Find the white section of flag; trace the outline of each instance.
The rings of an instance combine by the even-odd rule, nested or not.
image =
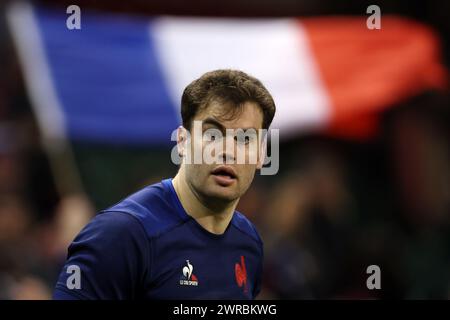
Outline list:
[[[331,112],[330,100],[320,78],[316,63],[308,45],[307,34],[295,19],[265,19],[255,20],[203,18],[171,18],[167,17],[154,20],[150,28],[155,44],[157,54],[175,106],[179,109],[182,91],[190,82],[208,71],[225,68],[239,69],[252,75],[261,80],[266,87],[272,94],[278,110],[271,128],[281,128],[281,135],[292,133],[312,128],[321,128],[328,123]]]

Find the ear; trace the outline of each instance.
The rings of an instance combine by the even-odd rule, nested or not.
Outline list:
[[[258,145],[259,146],[259,150],[257,166],[256,168],[259,170],[261,170],[264,164],[266,154],[267,144],[267,134],[260,134],[263,135],[259,137],[260,141]]]
[[[178,155],[183,158],[184,157],[186,156],[187,141],[188,137],[188,132],[183,126],[179,126],[177,130],[177,147]]]

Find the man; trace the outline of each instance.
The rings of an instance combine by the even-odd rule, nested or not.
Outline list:
[[[177,131],[177,150],[182,160],[179,171],[173,179],[167,179],[143,189],[98,214],[78,235],[68,249],[68,257],[55,288],[54,299],[254,299],[260,291],[263,254],[262,242],[254,226],[245,216],[235,210],[239,200],[251,184],[256,170],[262,167],[263,159],[261,129],[268,129],[276,111],[272,97],[260,81],[240,71],[230,70],[217,70],[205,74],[187,86],[182,96],[181,113],[183,124]],[[208,154],[213,161],[205,161],[206,155],[205,150],[213,150]],[[239,154],[244,154],[244,163],[237,161]],[[254,135],[241,135],[246,131],[259,132]],[[202,161],[195,161],[199,149]]]

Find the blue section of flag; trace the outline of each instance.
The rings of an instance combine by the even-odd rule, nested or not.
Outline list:
[[[171,133],[178,124],[178,118],[166,86],[155,51],[155,46],[151,34],[151,21],[134,17],[102,15],[82,12],[81,19],[81,30],[69,30],[66,26],[66,19],[70,16],[64,12],[39,8],[35,11],[51,76],[65,118],[68,137],[73,140],[109,143],[158,144],[170,144]]]

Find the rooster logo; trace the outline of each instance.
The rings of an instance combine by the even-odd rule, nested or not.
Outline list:
[[[188,259],[187,261],[186,259],[186,264],[183,268],[182,271],[184,278],[180,279],[180,284],[183,285],[189,285],[196,286],[198,285],[198,281],[197,277],[193,274],[193,266]]]
[[[191,273],[192,275],[193,268],[192,264],[190,264],[189,260],[186,260],[187,266],[186,265],[183,269],[183,275],[189,280],[191,277]]]
[[[239,287],[243,287],[244,294],[248,292],[247,283],[247,273],[245,263],[245,257],[241,255],[240,264],[236,262],[235,267],[235,276],[236,282]]]

